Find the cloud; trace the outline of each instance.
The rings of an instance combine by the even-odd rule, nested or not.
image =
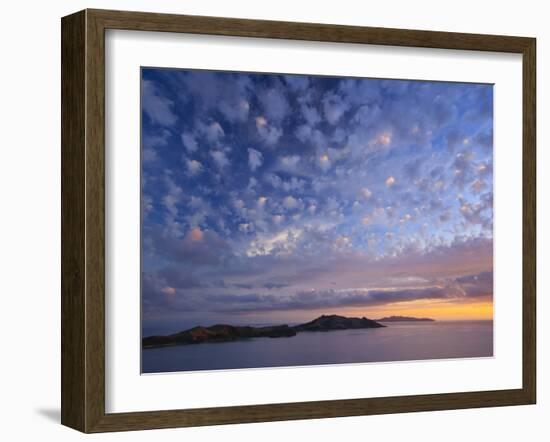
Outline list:
[[[239,231],[245,233],[249,233],[253,232],[254,228],[252,224],[248,223],[242,223],[240,224],[239,225]]]
[[[259,234],[250,244],[246,252],[247,256],[252,257],[268,255],[283,256],[289,253],[296,248],[302,234],[302,230],[292,229],[285,229],[273,234]]]
[[[421,174],[422,167],[425,160],[422,158],[417,158],[417,159],[410,161],[406,163],[403,169],[405,174],[408,179],[413,180],[418,178]]]
[[[279,139],[283,134],[283,132],[280,128],[270,125],[264,117],[260,116],[255,119],[257,131],[260,137],[267,145],[272,146],[277,143]]]
[[[220,112],[228,122],[233,123],[246,122],[249,115],[250,105],[250,97],[252,83],[249,77],[245,75],[230,73],[199,71],[189,71],[187,72],[177,71],[174,73],[175,83],[180,93],[184,100],[192,100],[196,105],[197,113],[206,114],[212,112]],[[227,87],[227,82],[231,82],[231,87]]]
[[[144,149],[146,148],[142,149],[142,161],[145,163],[150,163],[155,162],[158,158],[156,151],[152,149]]]
[[[210,151],[210,155],[219,169],[223,169],[230,164],[228,159],[226,156],[225,152],[224,152],[220,150],[212,150],[214,151]]]
[[[283,182],[282,180],[277,174],[273,173],[269,173],[264,176],[264,178],[265,182],[269,183],[273,188],[277,189],[281,187]]]
[[[447,147],[451,152],[456,150],[458,148],[463,147],[469,144],[470,140],[466,137],[465,131],[460,128],[453,128],[446,134],[445,138]]]
[[[178,267],[183,270],[196,269],[198,266],[204,270],[211,266],[216,266],[233,254],[228,243],[215,232],[208,230],[202,230],[198,228],[194,228],[189,230],[182,239],[176,239],[172,237],[161,233],[155,232],[154,237],[156,247],[162,250],[165,259],[169,259],[172,265]]]
[[[331,162],[328,155],[327,154],[323,154],[319,156],[317,162],[320,168],[325,172],[329,170],[331,166]]]
[[[379,105],[374,103],[372,104],[362,104],[359,108],[355,113],[352,121],[364,127],[368,127],[374,124],[381,116],[382,111]]]
[[[370,199],[372,195],[371,189],[370,191],[367,187],[365,187],[361,189],[361,193],[365,199]]]
[[[205,285],[200,283],[199,279],[194,276],[192,272],[178,265],[170,265],[163,268],[158,272],[159,284],[170,284],[175,295],[176,289],[185,290],[203,287]]]
[[[493,168],[492,161],[488,161],[486,162],[482,162],[477,165],[477,171],[480,176],[484,176],[491,175],[493,172]]]
[[[298,75],[286,75],[283,77],[286,84],[290,87],[292,91],[297,92],[301,92],[306,91],[310,83],[308,76]]]
[[[301,159],[299,155],[288,155],[286,156],[281,156],[276,167],[277,170],[292,173],[296,173],[300,171],[298,167]]]
[[[143,134],[142,139],[142,160],[145,162],[153,162],[158,159],[157,148],[166,146],[171,135],[170,131],[166,129],[162,129],[157,133]]]
[[[186,237],[186,240],[193,242],[198,242],[202,241],[204,237],[203,233],[199,227],[195,227],[189,231]]]
[[[144,284],[159,303],[151,303],[159,317],[184,309],[186,320],[205,318],[215,310],[229,321],[231,317],[220,299],[231,299],[229,308],[247,304],[250,312],[264,304],[266,313],[273,308],[291,309],[290,305],[356,305],[388,299],[406,299],[410,296],[435,296],[443,289],[458,299],[467,299],[466,294],[484,291],[479,282],[457,281],[463,275],[476,275],[492,266],[492,137],[491,96],[484,85],[437,82],[382,80],[174,70],[152,70],[143,69],[143,80],[149,82],[149,102],[165,111],[163,122],[152,119],[143,107],[142,148],[142,236]],[[399,282],[395,279],[416,276],[425,282]],[[167,286],[177,290],[171,299],[161,291]]]
[[[281,188],[286,192],[294,191],[303,192],[305,188],[307,185],[306,181],[300,178],[294,177],[292,177],[288,180],[283,180],[281,183]]]
[[[309,126],[314,126],[321,122],[321,116],[316,108],[313,106],[302,103],[300,107],[302,116]]]
[[[142,83],[142,109],[154,124],[169,127],[174,125],[177,120],[177,116],[173,111],[174,103],[173,101],[160,95],[158,88],[153,81],[143,80]]]
[[[475,298],[483,298],[492,297],[493,286],[492,281],[492,272],[484,272],[476,275],[470,275],[446,281],[433,285],[400,289],[373,290],[365,289],[330,289],[298,291],[291,295],[279,296],[258,296],[254,299],[253,304],[245,307],[239,305],[239,296],[233,298],[237,305],[224,308],[221,310],[254,311],[307,310],[330,309],[348,307],[373,307],[413,301],[425,301],[444,300],[448,302],[461,302]]]
[[[198,147],[198,144],[195,137],[192,133],[187,132],[183,132],[181,135],[181,140],[184,146],[190,154],[196,151]]]
[[[284,222],[285,217],[283,215],[277,214],[272,217],[273,222],[275,225],[279,225]]]
[[[474,138],[473,142],[488,150],[492,149],[493,147],[493,131],[492,126],[491,128],[483,130],[476,134]]]
[[[341,96],[337,94],[332,91],[328,91],[324,96],[322,101],[323,105],[323,109],[324,115],[327,121],[332,125],[338,123],[342,116],[348,111],[350,107],[349,102],[343,100]]]
[[[468,275],[456,278],[455,281],[461,293],[468,297],[475,297],[492,295],[493,291],[493,271],[488,271],[473,275]]]
[[[296,209],[302,206],[301,202],[292,196],[290,195],[286,196],[283,200],[283,206],[287,209],[289,210]]]
[[[203,169],[203,168],[202,164],[198,161],[192,159],[188,159],[187,158],[186,163],[187,172],[189,176],[194,176],[200,173]]]
[[[182,200],[183,194],[183,189],[174,182],[170,174],[165,174],[164,181],[167,188],[167,191],[162,198],[162,203],[166,211],[164,218],[165,228],[172,235],[178,237],[181,233],[181,225],[178,220],[179,212],[179,206]]]
[[[261,166],[263,162],[263,157],[262,153],[254,149],[250,148],[248,148],[248,163],[251,170],[254,171],[260,167],[262,167]]]
[[[475,179],[471,186],[472,188],[475,192],[479,192],[485,188],[486,186],[487,188],[487,184],[486,182],[479,179]]]
[[[143,194],[141,199],[141,203],[142,217],[143,219],[147,217],[147,216],[155,207],[153,203],[153,200],[151,196],[144,194]]]
[[[249,102],[246,99],[242,98],[237,100],[228,102],[229,101],[222,101],[219,106],[219,110],[225,117],[229,121],[233,123],[236,122],[245,122],[247,119],[249,114],[250,106]]]
[[[387,131],[382,131],[384,132],[379,133],[376,137],[370,140],[369,144],[372,146],[382,146],[384,147],[389,146],[392,140],[392,136],[391,132]]]
[[[169,296],[174,296],[176,293],[176,289],[172,287],[167,287],[169,286],[162,288],[161,291],[165,294]]]
[[[474,157],[473,152],[466,150],[464,150],[457,153],[451,166],[454,174],[454,183],[462,190],[466,184],[471,181],[474,175],[473,161]]]
[[[263,287],[268,289],[269,290],[285,288],[289,286],[289,284],[283,283],[266,283],[262,285],[264,286]]]
[[[493,203],[492,194],[490,194],[485,197],[482,197],[481,201],[474,203],[468,201],[463,197],[458,198],[460,213],[469,224],[476,225],[480,225],[490,227],[492,227],[492,207]]]
[[[225,132],[219,122],[214,121],[206,125],[199,125],[199,129],[205,136],[209,142],[214,143],[216,142],[225,136]]]
[[[312,135],[312,128],[311,126],[307,124],[303,124],[303,125],[298,126],[295,132],[296,137],[302,142],[304,143],[311,139]]]
[[[281,84],[281,87],[275,87],[267,89],[258,95],[259,100],[263,107],[267,117],[279,124],[286,116],[289,109],[289,105],[284,90]]]

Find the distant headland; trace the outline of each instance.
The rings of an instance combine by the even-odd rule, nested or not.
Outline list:
[[[421,318],[402,316],[388,316],[390,317],[385,317],[378,319],[374,320],[377,322],[433,322],[436,320],[429,318]]]
[[[141,340],[143,349],[167,346],[197,344],[211,342],[227,342],[244,339],[262,337],[274,338],[291,337],[301,332],[311,332],[354,329],[381,328],[385,326],[376,321],[364,317],[360,318],[350,318],[337,315],[323,315],[311,321],[294,326],[282,325],[269,326],[265,327],[238,326],[219,324],[208,327],[199,326],[170,335],[145,337]]]

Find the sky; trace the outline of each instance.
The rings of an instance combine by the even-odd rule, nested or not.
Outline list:
[[[142,239],[142,326],[144,334],[174,332],[197,325],[298,323],[327,313],[376,318],[392,315],[425,316],[437,319],[491,319],[493,312],[493,85],[440,82],[144,68],[141,75]]]

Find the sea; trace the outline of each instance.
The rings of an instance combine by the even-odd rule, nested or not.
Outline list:
[[[387,327],[381,328],[316,332],[302,332],[292,337],[270,338],[255,338],[237,341],[217,343],[207,343],[146,349],[142,350],[142,374],[151,373],[277,367],[289,367],[334,364],[365,363],[438,359],[493,357],[493,321],[436,321],[434,322],[394,322],[382,323]]]

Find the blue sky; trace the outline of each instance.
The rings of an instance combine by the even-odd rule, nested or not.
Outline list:
[[[313,318],[319,313],[340,313],[373,316],[413,305],[461,305],[492,300],[493,90],[491,85],[437,82],[240,73],[144,68],[142,72],[142,302],[144,334],[173,331],[200,324],[294,322]]]

